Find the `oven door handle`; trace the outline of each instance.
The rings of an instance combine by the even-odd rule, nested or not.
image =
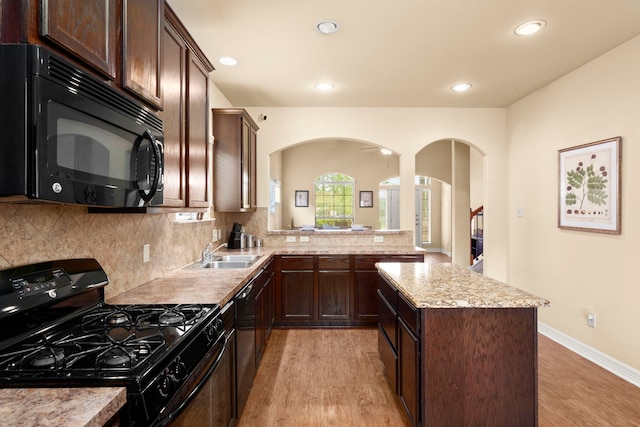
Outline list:
[[[229,334],[223,333],[219,339],[223,338],[224,341],[222,349],[214,362],[200,381],[179,406],[166,416],[156,421],[151,425],[154,427],[161,427],[165,426],[177,417],[189,404],[206,384],[210,377],[218,366],[226,352],[229,341]],[[161,413],[165,410],[163,409]]]

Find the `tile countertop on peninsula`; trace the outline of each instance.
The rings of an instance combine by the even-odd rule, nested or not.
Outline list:
[[[269,260],[272,255],[359,255],[392,254],[396,255],[424,253],[423,249],[408,245],[396,245],[382,244],[370,245],[332,246],[301,244],[297,244],[289,246],[263,247],[238,250],[219,250],[215,255],[240,254],[263,255],[258,261],[248,268],[238,269],[177,269],[165,276],[140,285],[116,296],[109,298],[107,302],[111,304],[135,304],[139,303],[158,304],[219,304],[223,306],[233,298]]]
[[[549,306],[549,301],[499,281],[487,277],[463,267],[448,263],[376,263],[379,272],[393,285],[417,308],[505,308],[544,307]]]
[[[7,426],[38,427],[67,427],[71,426],[96,427],[106,425],[126,402],[126,388],[97,387],[95,388],[60,388],[0,389],[0,425]],[[19,408],[16,402],[22,402]]]

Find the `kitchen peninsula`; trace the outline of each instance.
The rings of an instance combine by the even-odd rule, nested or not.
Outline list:
[[[410,263],[377,263],[376,267],[384,280],[378,289],[379,339],[379,350],[389,384],[397,394],[414,425],[460,426],[473,425],[514,426],[537,426],[537,308],[548,306],[548,301],[513,287],[452,264]]]

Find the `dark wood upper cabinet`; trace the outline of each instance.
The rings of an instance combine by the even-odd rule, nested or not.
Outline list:
[[[187,137],[187,165],[188,187],[188,198],[190,207],[202,207],[207,208],[209,204],[208,154],[207,117],[208,113],[207,108],[208,104],[207,93],[208,71],[202,63],[196,56],[189,53],[188,58],[188,97],[187,112],[188,116]]]
[[[163,56],[162,69],[162,78],[165,82],[161,87],[161,95],[163,102],[163,110],[159,114],[164,123],[164,162],[165,166],[164,183],[164,206],[179,207],[186,207],[186,170],[185,166],[186,146],[185,114],[186,74],[187,47],[184,40],[170,22],[165,22],[162,43]]]
[[[241,212],[256,211],[256,159],[258,126],[244,109],[230,108],[228,109],[212,109],[212,131],[215,139],[214,148],[214,206],[216,211],[223,212]]]
[[[53,42],[78,58],[112,81],[116,78],[118,47],[118,22],[120,15],[117,6],[118,2],[114,0],[41,0],[40,35]]]
[[[161,96],[164,110],[158,115],[164,120],[165,168],[164,195],[163,207],[172,208],[209,208],[209,188],[210,182],[208,166],[209,158],[208,129],[208,75],[214,68],[198,47],[170,7],[165,5],[165,19],[162,40],[162,73]]]
[[[162,109],[161,88],[161,44],[165,0],[4,0],[1,4],[2,26],[0,33],[0,41],[4,43],[28,43],[45,45],[120,90],[134,96],[156,110]]]
[[[123,66],[122,86],[157,108],[162,110],[161,93],[161,40],[163,28],[164,0],[123,0],[122,36],[123,42],[122,48]],[[86,3],[95,3],[100,1],[94,0]]]

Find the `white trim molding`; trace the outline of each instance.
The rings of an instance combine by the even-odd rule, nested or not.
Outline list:
[[[633,368],[615,359],[604,353],[577,340],[543,323],[538,322],[538,332],[601,367],[634,385],[640,388],[640,371]]]

